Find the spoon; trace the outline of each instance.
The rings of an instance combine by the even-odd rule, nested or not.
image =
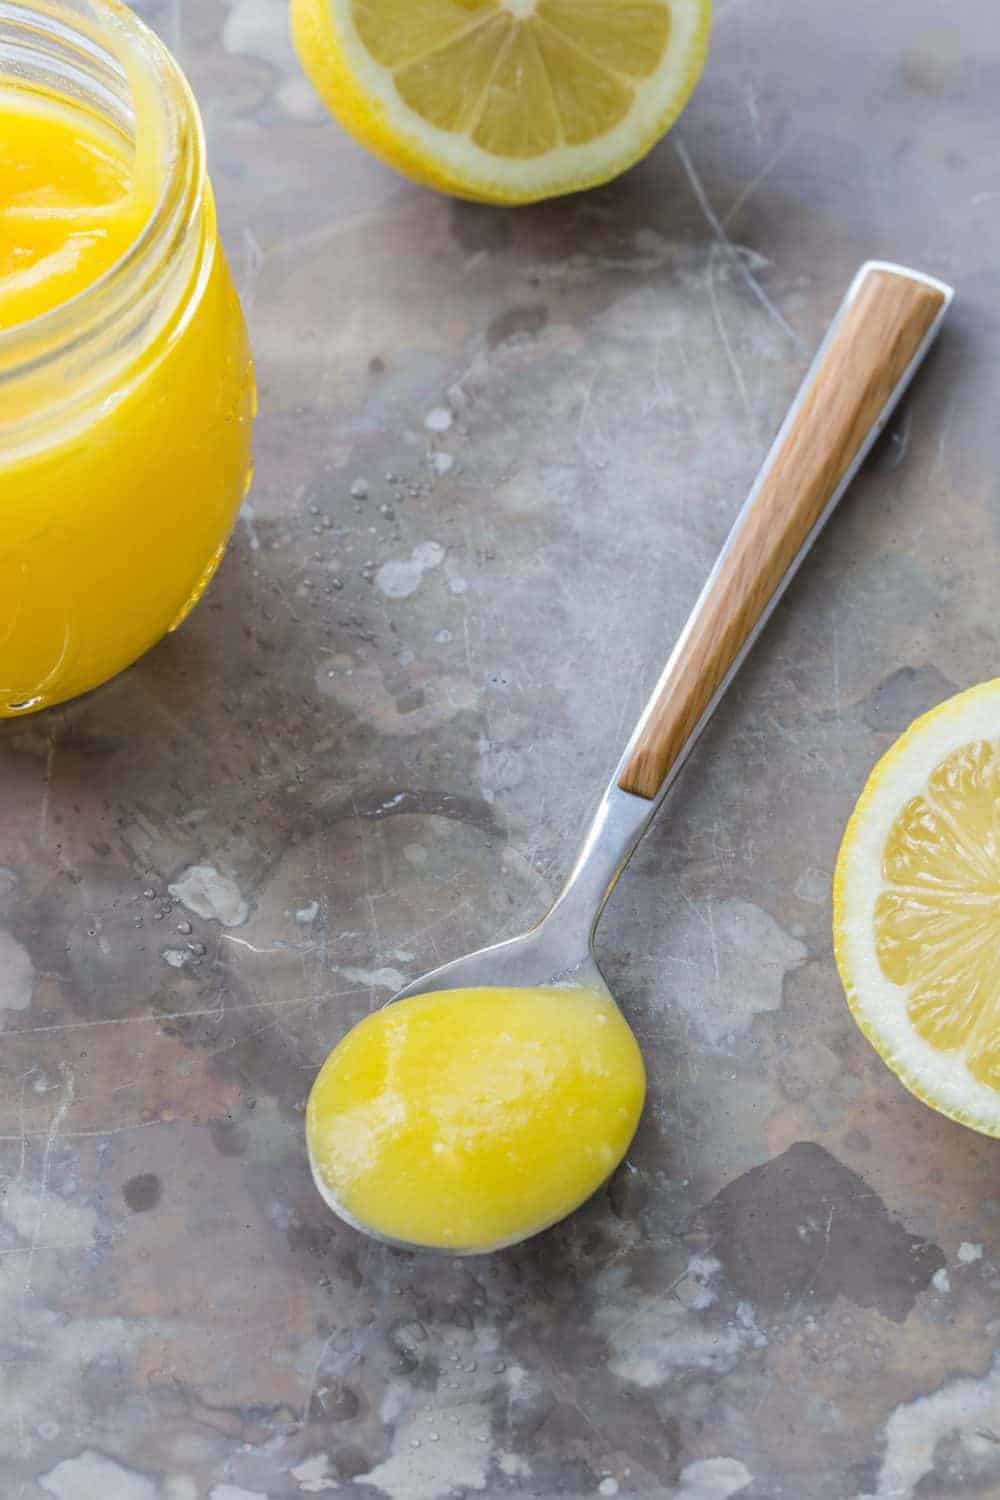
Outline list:
[[[565,884],[547,914],[530,931],[436,967],[400,991],[387,1005],[418,996],[455,989],[580,987],[613,1003],[593,948],[595,930],[609,896],[715,708],[810,548],[889,418],[936,335],[954,295],[952,288],[934,278],[888,262],[865,262],[851,284],[612,777]],[[401,1248],[426,1248],[384,1235],[348,1212],[319,1172],[310,1141],[310,1159],[316,1184],[330,1209],[356,1229]],[[491,1244],[452,1248],[451,1253],[481,1253],[529,1236],[548,1225]]]

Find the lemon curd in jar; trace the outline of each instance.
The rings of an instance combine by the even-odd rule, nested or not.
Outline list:
[[[176,64],[140,22],[111,0],[47,2],[0,7],[0,717],[28,712],[87,691],[120,671],[182,620],[206,587],[221,557],[249,479],[254,387],[244,322],[219,243],[196,108]]]

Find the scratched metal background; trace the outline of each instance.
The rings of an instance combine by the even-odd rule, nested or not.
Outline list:
[[[829,883],[840,831],[871,763],[918,711],[997,670],[1000,28],[989,0],[721,0],[707,74],[677,132],[619,184],[576,200],[510,213],[451,203],[399,182],[328,125],[292,62],[283,0],[150,0],[141,8],[181,54],[203,105],[226,242],[253,327],[262,397],[256,484],[217,584],[189,624],[120,680],[75,707],[0,728],[0,1496],[5,1500],[286,1500],[292,1497],[655,1496],[679,1500],[996,1500],[1000,1495],[1000,1148],[933,1115],[903,1093],[851,1026],[831,961]],[[903,259],[957,283],[955,316],[907,405],[787,598],[607,913],[602,956],[650,1061],[651,1101],[627,1171],[574,1221],[519,1251],[463,1265],[384,1252],[331,1221],[309,1184],[302,1144],[302,1106],[314,1069],[342,1030],[411,974],[536,914],[554,890],[581,824],[852,271],[868,255]]]

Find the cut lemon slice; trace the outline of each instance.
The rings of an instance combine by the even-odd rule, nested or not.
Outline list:
[[[834,888],[834,943],[838,967],[854,1017],[884,1060],[914,1094],[943,1113],[989,1135],[1000,1136],[1000,678],[959,694],[916,721],[874,769],[847,827],[838,859]]]
[[[673,123],[692,91],[704,64],[710,21],[710,0],[292,0],[292,33],[304,67],[332,113],[356,139],[406,176],[442,191],[483,201],[521,203],[566,193],[609,180],[645,154]]]

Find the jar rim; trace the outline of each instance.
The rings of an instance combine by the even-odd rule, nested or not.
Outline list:
[[[103,334],[140,291],[157,263],[166,260],[200,212],[205,174],[205,145],[200,114],[183,72],[164,43],[122,0],[0,0],[0,22],[29,22],[35,32],[70,44],[111,74],[138,129],[140,116],[133,83],[139,69],[162,111],[164,151],[155,206],[121,255],[96,279],[63,302],[35,316],[0,330],[0,388],[27,373],[34,373]],[[0,84],[9,76],[0,29]]]

